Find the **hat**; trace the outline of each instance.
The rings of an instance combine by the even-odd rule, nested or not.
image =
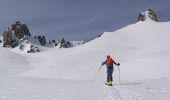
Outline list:
[[[107,59],[110,58],[110,55],[107,55]]]

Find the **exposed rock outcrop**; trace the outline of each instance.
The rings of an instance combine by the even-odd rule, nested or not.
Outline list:
[[[21,22],[17,21],[16,23],[11,25],[11,30],[13,30],[15,35],[16,35],[16,37],[20,39],[24,37],[25,36],[31,36],[31,35],[28,28],[26,24],[22,24]]]
[[[156,13],[151,9],[146,10],[148,11],[142,12],[138,15],[138,17],[137,21],[145,21],[148,17],[150,19],[158,22],[158,19]]]
[[[38,40],[41,46],[42,45],[43,46],[47,43],[46,40],[45,36],[34,36],[34,39],[38,39]]]
[[[40,52],[41,45],[42,46],[47,47],[53,47],[58,46],[60,48],[68,48],[80,45],[86,42],[80,41],[66,41],[63,37],[61,40],[57,40],[53,39],[53,40],[46,38],[45,36],[39,35],[32,37],[26,24],[22,23],[18,21],[13,24],[5,31],[4,32],[2,36],[1,38],[0,36],[0,43],[4,44],[3,45],[3,47],[15,48],[15,47],[19,49],[21,51],[27,53],[33,53]]]
[[[8,30],[6,30],[3,34],[3,47],[15,47],[18,43],[18,42],[15,37],[13,32],[9,27]]]
[[[16,23],[11,25],[11,27],[9,27],[5,32],[4,30],[3,37],[3,46],[6,47],[13,47],[17,46],[20,41],[21,38],[22,40],[22,38],[31,36],[31,35],[28,28],[26,24],[23,24],[18,21]]]
[[[19,46],[19,49],[24,52],[29,53],[35,53],[40,52],[40,48],[39,50],[38,46],[36,46],[28,41],[28,39],[24,38],[26,39],[22,40],[22,42]]]
[[[60,42],[59,40],[60,47],[58,48],[69,48],[73,47],[84,44],[86,42],[84,41],[66,41],[63,37]]]

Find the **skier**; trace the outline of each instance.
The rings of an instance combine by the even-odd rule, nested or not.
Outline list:
[[[107,81],[106,85],[112,86],[112,80],[113,80],[112,76],[114,68],[113,64],[117,65],[118,67],[120,64],[115,62],[110,56],[111,55],[107,55],[107,57],[105,61],[103,63],[102,61],[102,66],[106,64],[107,68]]]

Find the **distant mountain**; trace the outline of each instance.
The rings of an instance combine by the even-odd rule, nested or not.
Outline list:
[[[60,48],[68,48],[73,47],[84,44],[86,42],[84,41],[67,41],[63,38],[60,40],[50,39],[44,36],[38,36],[40,35],[34,36],[32,36],[26,24],[18,21],[13,24],[5,31],[0,39],[0,43],[1,43],[3,47],[12,48],[17,48],[21,51],[23,51],[27,53],[34,53],[39,52],[41,51],[40,47],[54,47],[56,46]]]

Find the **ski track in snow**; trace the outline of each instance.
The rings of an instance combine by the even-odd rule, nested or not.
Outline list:
[[[115,86],[109,87],[111,86],[107,86],[108,91],[109,95],[113,98],[110,100],[123,100],[120,94],[119,95],[119,91],[115,88],[113,87]]]
[[[114,99],[112,100],[169,100],[170,96],[169,97],[170,92],[170,88],[168,87],[170,83],[170,78],[166,77],[168,78],[155,79],[147,81],[146,80],[138,82],[126,82],[120,85],[116,85],[112,87],[109,87],[109,91],[113,93],[113,97]]]

